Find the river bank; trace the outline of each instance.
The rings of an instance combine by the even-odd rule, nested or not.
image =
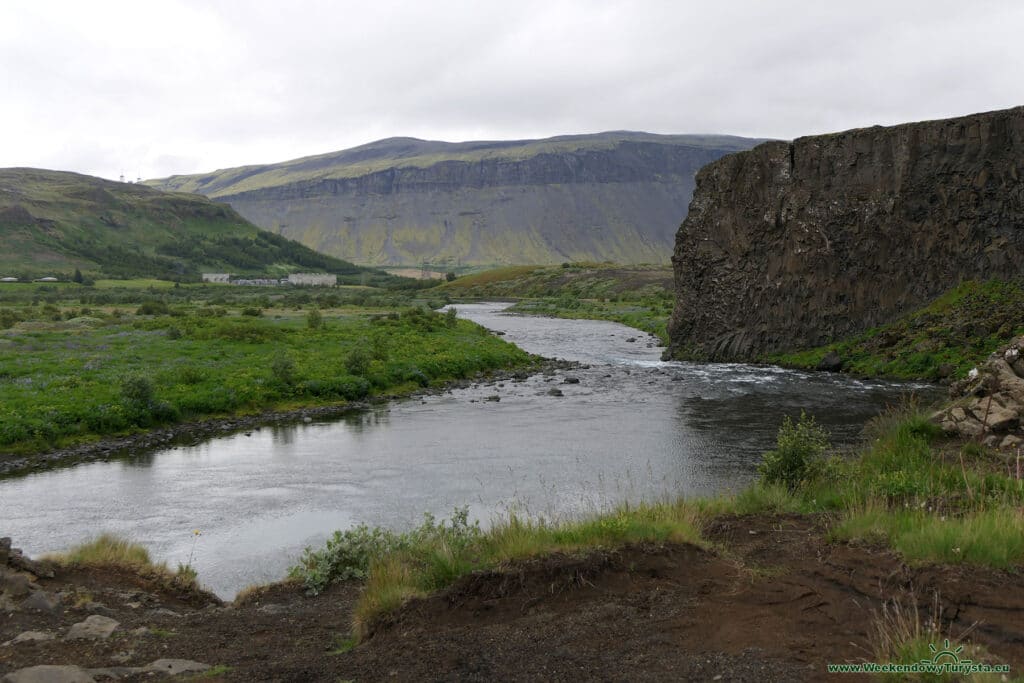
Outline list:
[[[579,363],[554,359],[534,359],[514,369],[480,372],[474,378],[452,380],[431,387],[379,395],[367,400],[324,405],[309,405],[286,410],[270,410],[252,414],[208,418],[179,423],[121,436],[101,438],[96,441],[37,453],[21,454],[0,454],[0,479],[82,463],[128,457],[164,447],[194,445],[209,439],[249,431],[259,431],[264,427],[336,420],[344,416],[366,411],[393,401],[435,395],[474,384],[490,383],[577,368]]]
[[[138,671],[161,659],[193,663],[190,673],[212,681],[461,680],[638,680],[827,681],[827,665],[885,661],[878,641],[904,622],[937,639],[950,635],[958,648],[961,634],[970,632],[970,643],[961,658],[989,665],[1007,664],[1015,674],[1024,662],[1024,646],[1007,635],[1024,631],[1024,580],[1019,573],[942,565],[914,566],[876,543],[835,543],[827,537],[827,520],[818,516],[759,514],[719,517],[704,528],[711,549],[688,544],[639,544],[575,554],[555,554],[510,563],[498,571],[471,574],[438,594],[408,602],[376,625],[373,635],[356,645],[347,630],[363,588],[357,582],[336,583],[321,595],[309,598],[298,584],[285,582],[255,590],[233,603],[176,594],[123,571],[65,570],[33,582],[55,604],[51,609],[10,611],[0,628],[0,677],[38,665],[63,665],[127,681],[151,680],[152,673]],[[66,640],[72,627],[100,615],[116,624],[108,636]]]
[[[488,530],[432,523],[396,544],[385,535],[367,547],[366,581],[326,580],[317,596],[308,595],[309,578],[248,589],[229,605],[208,594],[176,590],[142,572],[98,566],[62,566],[27,575],[5,571],[3,602],[9,618],[0,628],[0,675],[46,665],[65,665],[83,681],[100,674],[143,681],[159,662],[219,680],[577,680],[582,677],[640,680],[688,679],[817,681],[829,678],[829,667],[919,663],[944,648],[1010,679],[1024,664],[1024,649],[1014,634],[1024,630],[1021,575],[1024,485],[1003,454],[951,437],[912,406],[873,420],[864,447],[852,458],[834,458],[819,425],[804,417],[779,429],[775,450],[764,458],[759,481],[738,494],[645,505],[632,504],[571,522],[548,523],[511,519]],[[92,624],[106,635],[68,639]],[[355,567],[343,543],[336,568]]]

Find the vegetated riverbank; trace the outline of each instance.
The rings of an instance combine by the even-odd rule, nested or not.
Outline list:
[[[781,427],[776,449],[765,456],[761,481],[736,496],[625,507],[588,519],[557,522],[509,518],[484,532],[460,514],[401,535],[356,528],[303,558],[291,581],[246,591],[231,605],[173,583],[181,573],[150,567],[136,552],[76,553],[83,560],[60,562],[49,579],[44,567],[16,599],[5,581],[9,617],[0,627],[0,643],[30,631],[39,633],[0,647],[0,675],[40,664],[131,668],[125,680],[142,680],[140,670],[159,658],[178,658],[209,665],[210,680],[532,680],[627,679],[822,680],[829,664],[913,663],[932,658],[948,638],[961,659],[988,666],[1010,666],[1007,681],[1021,673],[1024,649],[1015,634],[1024,630],[1023,519],[1024,484],[1011,459],[971,442],[951,440],[911,406],[875,419],[856,458],[830,459],[827,438],[810,418],[797,419]],[[98,615],[117,621],[108,637],[67,640],[72,627]]]
[[[588,262],[584,263],[566,263],[559,266],[519,266],[500,268],[464,276],[438,287],[436,292],[459,299],[492,299],[515,300],[519,302],[509,311],[563,318],[607,320],[622,323],[656,336],[663,345],[667,343],[667,322],[672,310],[672,272],[670,266],[648,265],[631,266]]]
[[[476,382],[494,382],[523,377],[529,374],[550,372],[575,368],[577,364],[569,361],[535,358],[510,370],[493,370],[481,371],[469,379],[450,380],[434,386],[390,393],[382,393],[364,400],[322,405],[311,405],[284,410],[267,410],[249,414],[203,418],[140,431],[120,436],[99,437],[94,441],[40,452],[0,455],[0,477],[18,476],[31,472],[71,466],[79,463],[127,457],[173,445],[194,445],[202,441],[239,432],[259,431],[265,427],[309,422],[330,421],[392,401],[437,393]]]
[[[305,292],[269,290],[229,300],[235,291],[196,288],[209,298],[192,298],[175,290],[120,293],[77,291],[72,301],[64,288],[53,288],[50,298],[3,299],[0,372],[4,401],[0,413],[0,462],[84,444],[78,455],[170,440],[189,430],[249,428],[258,422],[333,413],[375,398],[390,398],[490,372],[526,369],[541,362],[475,324],[429,310],[406,296],[402,307],[396,306],[399,295],[361,292],[322,293],[317,301]],[[147,436],[138,432],[162,428],[161,432]]]
[[[854,337],[818,348],[766,356],[762,360],[788,367],[839,370],[865,376],[909,379],[950,380],[962,378],[997,348],[1015,336],[1024,333],[1024,281],[989,280],[984,282],[966,281],[921,309],[914,311],[892,323],[875,328]]]

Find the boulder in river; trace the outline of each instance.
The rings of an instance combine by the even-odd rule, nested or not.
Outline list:
[[[832,372],[840,372],[843,366],[843,362],[840,356],[834,351],[829,351],[817,365],[817,369],[821,371]]]

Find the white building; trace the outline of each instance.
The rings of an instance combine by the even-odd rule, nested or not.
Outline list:
[[[288,275],[288,282],[290,285],[309,286],[335,286],[337,283],[337,276],[332,274],[300,273],[296,273]]]
[[[226,273],[202,273],[202,282],[224,283],[228,283],[230,279],[230,274]]]

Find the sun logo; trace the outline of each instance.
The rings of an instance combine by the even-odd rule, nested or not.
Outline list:
[[[950,641],[948,638],[943,641],[943,649],[939,650],[934,643],[929,644],[929,649],[933,654],[932,660],[922,660],[922,663],[926,663],[939,664],[942,659],[948,659],[953,664],[970,664],[972,660],[961,660],[959,655],[963,650],[963,645],[959,645],[955,649],[951,649]]]

